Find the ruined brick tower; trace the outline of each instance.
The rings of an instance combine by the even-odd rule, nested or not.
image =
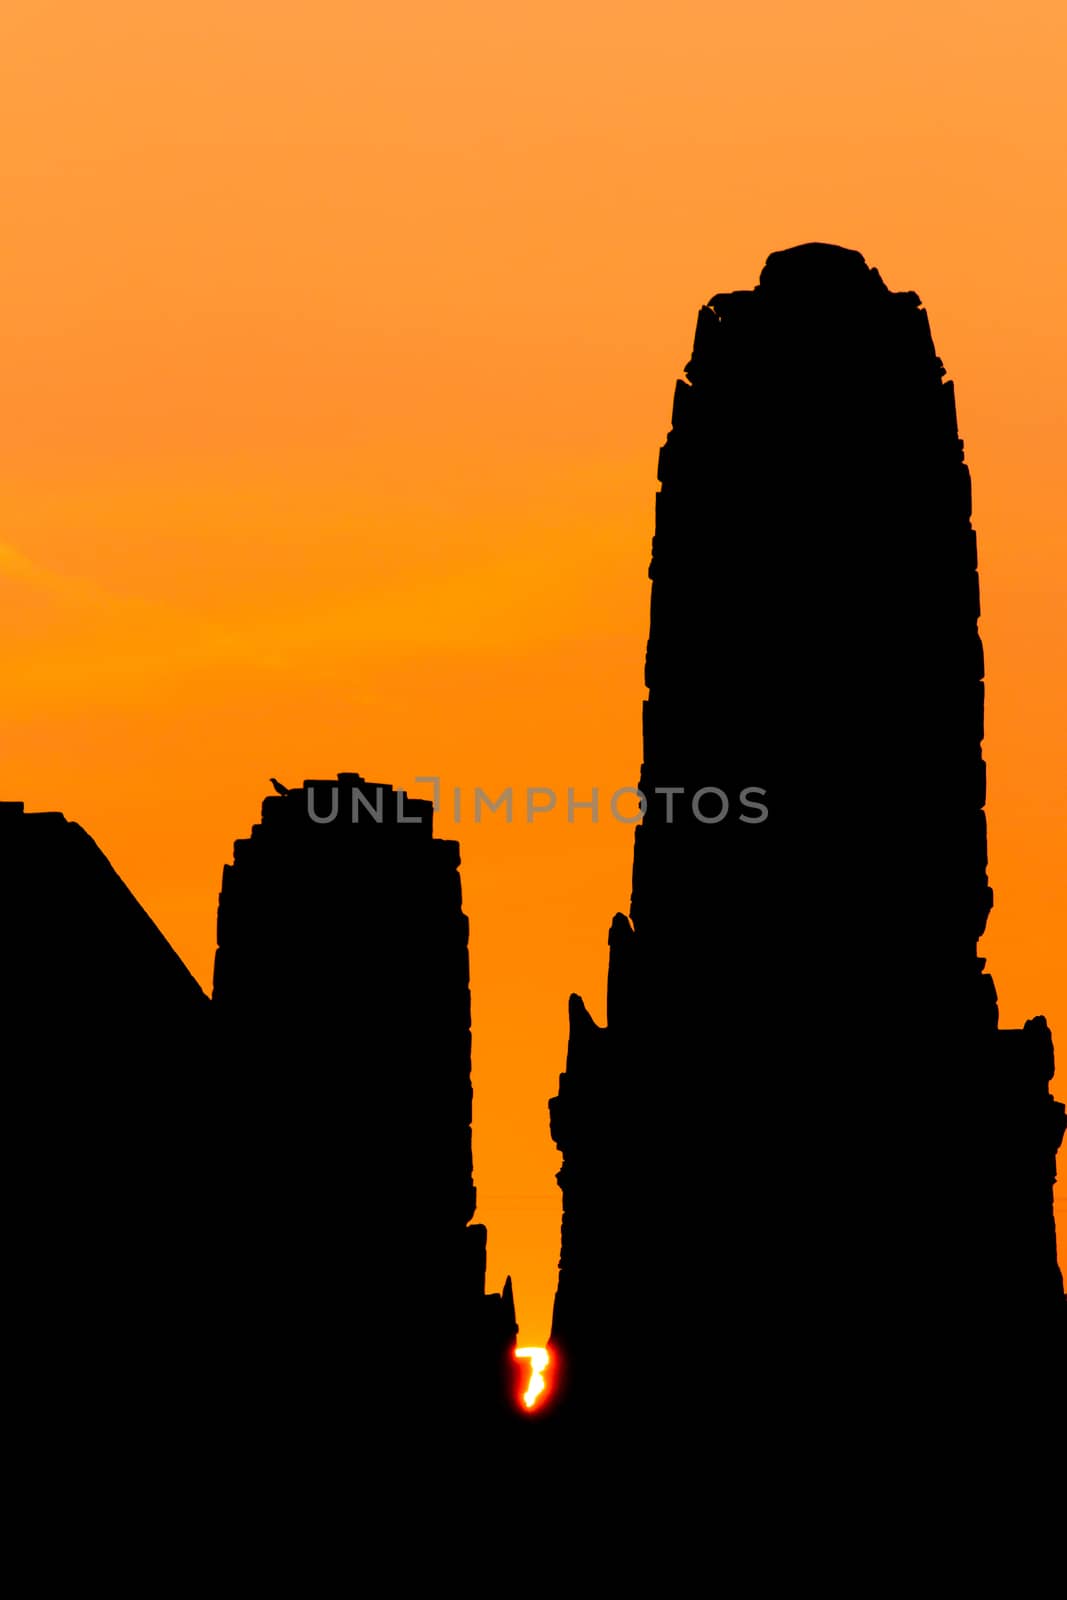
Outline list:
[[[230,1303],[235,1328],[269,1328],[260,1377],[296,1411],[317,1409],[339,1428],[391,1432],[404,1425],[421,1441],[503,1410],[516,1328],[509,1279],[502,1296],[484,1294],[486,1229],[471,1223],[474,1209],[468,920],[462,909],[458,844],[433,838],[432,805],[349,773],[266,798],[250,837],[235,844],[233,864],[224,868],[213,998],[224,1082],[241,1084],[244,1115],[235,1165],[242,1191],[227,1210],[236,1234]]]
[[[641,786],[649,808],[636,832],[630,913],[611,924],[606,1029],[573,997],[569,1057],[551,1113],[564,1199],[561,1267],[552,1338],[560,1361],[562,1414],[604,1423],[624,1392],[627,1426],[691,1424],[751,1446],[828,1427],[872,1441],[892,1427],[958,1436],[960,1421],[1046,1403],[1063,1334],[1063,1287],[1056,1261],[1051,1195],[1065,1112],[1049,1095],[1053,1046],[1043,1018],[1000,1031],[994,985],[975,949],[993,902],[986,875],[983,690],[975,532],[953,396],[917,294],[891,292],[857,252],[816,243],[770,256],[756,290],[716,295],[699,313],[693,355],[675,392],[672,428],[659,462]],[[622,1321],[626,1348],[603,1334]]]

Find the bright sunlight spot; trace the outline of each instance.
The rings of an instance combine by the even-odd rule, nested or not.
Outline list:
[[[530,1410],[547,1386],[543,1374],[549,1363],[549,1354],[546,1349],[539,1347],[522,1347],[515,1350],[515,1359],[530,1361],[530,1378],[528,1386],[523,1396],[524,1405]]]

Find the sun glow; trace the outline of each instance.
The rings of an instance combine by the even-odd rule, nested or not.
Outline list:
[[[527,1409],[532,1409],[538,1399],[546,1389],[546,1380],[543,1375],[549,1364],[550,1357],[548,1351],[541,1347],[523,1347],[515,1349],[515,1359],[530,1362],[530,1377],[528,1385],[523,1396],[523,1402]]]

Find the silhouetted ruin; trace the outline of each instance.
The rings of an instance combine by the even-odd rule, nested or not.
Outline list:
[[[891,292],[857,252],[815,243],[771,255],[755,290],[717,295],[702,309],[659,466],[641,784],[648,808],[635,834],[631,910],[611,923],[606,1029],[572,996],[568,1059],[551,1109],[564,1201],[561,1266],[552,1337],[561,1383],[559,1414],[592,1430],[613,1424],[631,1436],[693,1427],[728,1457],[800,1458],[816,1437],[849,1472],[869,1464],[891,1435],[933,1448],[1051,1415],[1065,1322],[1050,1199],[1065,1110],[1049,1096],[1053,1046],[1043,1018],[999,1032],[996,991],[975,948],[993,902],[986,875],[982,654],[970,485],[953,400],[917,294]],[[625,1343],[603,1336],[622,1321]]]
[[[457,843],[433,838],[433,805],[351,773],[274,789],[223,874],[212,1002],[81,827],[0,803],[5,910],[0,957],[17,1118],[16,1369],[29,1393],[26,1471],[63,1469],[123,1507],[195,1488],[227,1516],[233,1497],[348,1501],[359,1470],[381,1473],[405,1534],[450,1491],[446,1521],[464,1544],[475,1456],[483,1469],[480,1516],[510,1539],[550,1483],[558,1490],[544,1553],[563,1579],[573,1536],[624,1574],[642,1540],[656,1567],[703,1534],[708,1481],[692,1460],[708,1450],[739,1503],[776,1527],[800,1497],[906,1471],[938,1498],[947,1475],[983,1490],[1051,1451],[1062,1399],[1065,1310],[1051,1198],[1066,1113],[1051,1096],[1052,1040],[1042,1016],[1005,1031],[977,943],[989,917],[976,536],[953,396],[917,295],[891,292],[857,252],[815,243],[771,255],[755,290],[715,296],[702,310],[659,467],[641,780],[630,911],[610,924],[606,1027],[572,996],[569,1054],[551,1110],[564,1202],[551,1403],[531,1426],[518,1423],[513,1292],[485,1294],[486,1229],[473,1223],[470,982]],[[879,1491],[895,1539],[900,1500]]]
[[[11,1264],[14,1357],[28,1405],[23,1458],[51,1473],[56,1451],[102,1495],[141,1498],[192,1473],[206,1494],[311,1496],[339,1492],[338,1460],[353,1438],[399,1454],[482,1440],[515,1423],[516,1325],[510,1278],[501,1294],[485,1295],[486,1228],[473,1224],[468,926],[461,904],[458,845],[433,839],[431,805],[348,775],[265,799],[262,818],[224,871],[213,1004],[87,834],[58,813],[24,814],[21,803],[0,803],[0,844],[6,889],[2,959],[7,1047],[25,1058],[12,1076],[19,1214]]]
[[[150,1033],[163,1014],[170,1019],[170,1037],[196,1028],[208,1011],[208,1001],[197,983],[86,831],[57,812],[26,813],[22,802],[0,802],[5,914],[0,935],[7,1024],[18,1027],[29,1048],[43,1057],[73,1048],[95,1049],[127,1064],[144,1059]]]
[[[432,804],[347,773],[268,796],[250,838],[237,841],[220,894],[213,1005],[222,1059],[244,1085],[238,1189],[230,1209],[236,1234],[230,1290],[235,1326],[269,1328],[249,1389],[268,1381],[277,1400],[304,1409],[310,1401],[359,1420],[360,1428],[417,1422],[421,1434],[441,1433],[505,1411],[514,1382],[515,1318],[509,1279],[501,1295],[485,1295],[486,1232],[474,1215],[468,919],[462,910],[458,844],[433,838]],[[279,1365],[289,1362],[301,1382],[277,1385]]]
[[[86,831],[57,812],[26,813],[21,802],[0,803],[0,861],[4,890],[0,953],[4,1021],[6,1142],[11,1211],[6,1264],[9,1364],[14,1377],[16,1453],[21,1474],[89,1471],[104,1483],[116,1458],[137,1459],[163,1441],[170,1450],[177,1420],[189,1404],[198,1377],[198,1331],[208,1315],[194,1265],[199,1229],[195,1147],[201,1139],[209,1002],[197,983]]]

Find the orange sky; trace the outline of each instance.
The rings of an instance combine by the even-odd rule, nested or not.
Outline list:
[[[769,251],[817,238],[861,250],[893,289],[919,290],[952,379],[974,484],[984,608],[993,915],[985,945],[1008,1026],[1043,1010],[1067,1053],[1067,725],[1064,130],[1065,10],[1053,0],[865,7],[848,0],[715,7],[704,0],[426,1],[378,9],[350,0],[7,0],[0,18],[0,333],[2,795],[66,813],[87,827],[201,981],[210,984],[220,867],[255,820],[270,774],[291,783],[348,768],[399,785],[436,772],[447,789],[535,784],[607,791],[636,781],[656,458],[701,301],[754,283]],[[462,843],[465,903],[472,920],[476,1179],[490,1239],[490,1288],[513,1273],[524,1343],[545,1342],[558,1248],[558,1194],[545,1105],[564,1063],[567,993],[578,988],[602,1021],[609,919],[628,904],[631,829],[582,819],[439,824]]]

